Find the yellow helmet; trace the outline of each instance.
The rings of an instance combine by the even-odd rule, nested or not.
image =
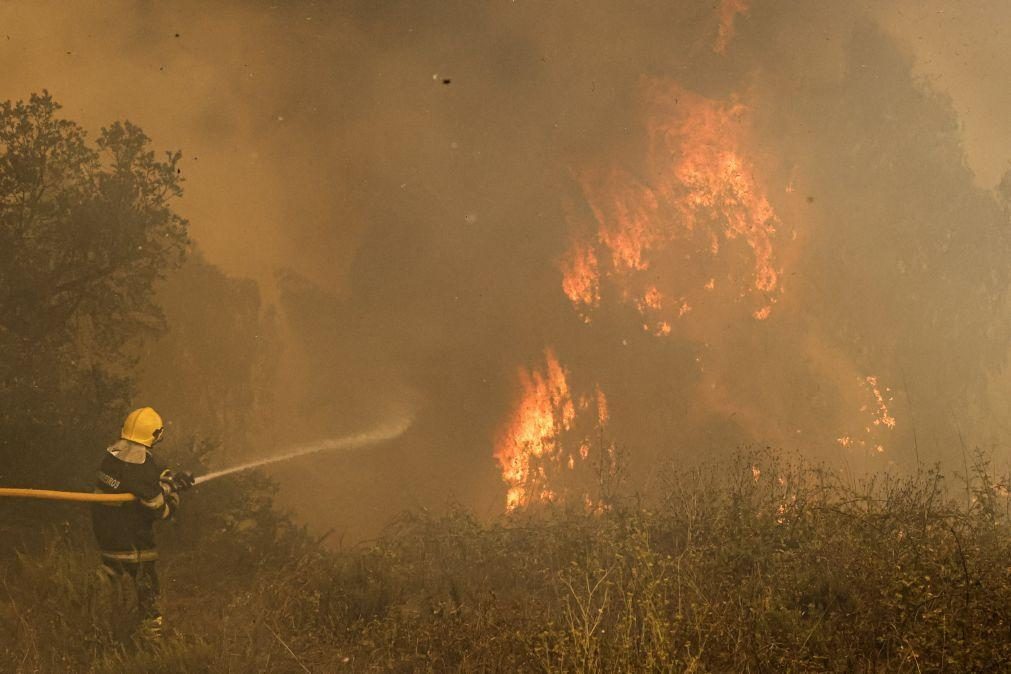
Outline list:
[[[130,441],[146,446],[151,447],[160,440],[164,432],[163,421],[159,414],[152,407],[144,407],[135,410],[128,415],[122,427],[121,438]]]

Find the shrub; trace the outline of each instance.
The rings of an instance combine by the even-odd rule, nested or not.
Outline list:
[[[997,671],[1011,666],[1011,554],[1006,483],[994,480],[984,460],[957,490],[936,469],[909,476],[877,475],[856,483],[770,452],[704,468],[666,471],[650,498],[614,499],[606,511],[540,506],[484,524],[459,507],[439,515],[424,511],[402,515],[376,541],[345,550],[329,551],[261,506],[208,516],[213,522],[244,521],[247,525],[202,532],[209,539],[193,547],[179,538],[165,565],[167,615],[176,631],[160,650],[137,652],[123,645],[123,624],[109,615],[107,591],[88,580],[91,566],[78,540],[54,531],[45,550],[22,555],[3,581],[8,600],[0,624],[15,635],[0,654],[23,671],[340,671],[925,671]]]

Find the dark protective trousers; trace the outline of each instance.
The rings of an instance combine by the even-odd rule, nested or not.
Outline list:
[[[118,577],[129,576],[133,581],[137,594],[138,609],[141,620],[157,619],[161,617],[158,605],[160,590],[158,578],[154,561],[133,562],[103,559],[102,564],[107,573],[112,577]]]

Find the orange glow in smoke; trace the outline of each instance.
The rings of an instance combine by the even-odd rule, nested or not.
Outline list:
[[[596,389],[596,394],[598,417],[598,423],[601,428],[605,427],[609,420],[609,410],[607,398],[599,386]]]
[[[718,11],[719,17],[719,24],[717,38],[712,49],[717,53],[723,54],[734,35],[734,21],[737,14],[745,14],[749,8],[749,0],[721,0]]]

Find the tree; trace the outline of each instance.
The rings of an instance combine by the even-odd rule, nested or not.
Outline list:
[[[178,151],[157,160],[142,129],[126,121],[103,128],[93,148],[79,124],[57,117],[60,107],[45,91],[24,101],[0,103],[0,477],[0,481],[58,482],[78,472],[97,431],[104,438],[129,401],[132,384],[132,343],[163,330],[162,314],[152,300],[155,281],[182,262],[188,248],[187,223],[171,209],[171,201],[181,195]]]

